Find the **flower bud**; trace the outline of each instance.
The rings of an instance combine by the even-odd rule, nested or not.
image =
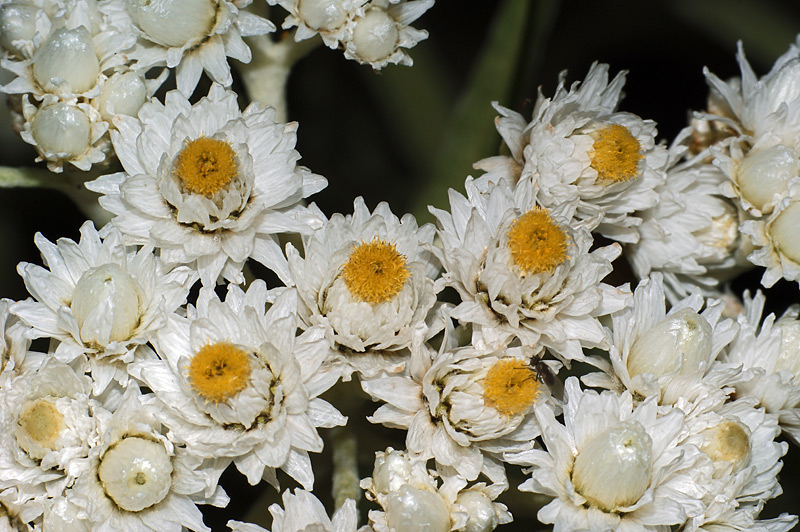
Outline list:
[[[395,20],[384,9],[373,7],[366,12],[363,18],[357,19],[353,34],[352,42],[355,47],[355,54],[362,60],[366,62],[373,62],[383,60],[393,53],[397,44],[399,33]]]
[[[411,532],[448,532],[450,528],[450,520],[449,511],[444,500],[437,492],[415,488],[406,484],[395,491],[390,492],[387,497],[387,501],[385,505],[386,521],[389,526],[398,531]]]
[[[463,532],[489,532],[496,529],[499,524],[499,519],[492,500],[485,494],[479,491],[473,490],[466,490],[459,494],[455,502],[469,516]]]
[[[796,201],[791,203],[782,211],[777,216],[768,227],[767,231],[773,242],[773,246],[782,254],[796,263],[800,263],[800,233],[797,229],[800,225],[800,201]]]
[[[683,375],[705,370],[710,362],[712,329],[709,323],[701,316],[690,308],[683,308],[671,314],[651,327],[631,345],[627,361],[627,369],[631,377],[647,373],[659,377],[676,370]]]
[[[125,115],[135,117],[146,99],[146,89],[143,78],[138,74],[133,72],[117,73],[107,80],[98,99],[98,107],[103,118],[109,121],[115,115]]]
[[[66,103],[61,102],[45,107],[37,112],[33,118],[31,128],[34,139],[42,151],[59,154],[66,158],[78,156],[84,153],[90,144],[91,128],[89,118],[80,108]]]
[[[572,480],[576,490],[592,505],[609,512],[635,504],[645,492],[651,481],[651,467],[652,439],[638,422],[620,424],[597,435],[586,444],[576,457],[573,465]]]
[[[0,45],[7,51],[15,55],[19,55],[22,50],[12,43],[17,40],[31,41],[35,35],[35,22],[37,9],[32,5],[20,3],[10,3],[0,6]]]
[[[298,7],[298,13],[306,25],[313,29],[320,30],[333,30],[343,25],[347,18],[347,11],[344,9],[340,0],[300,0]]]
[[[200,40],[208,36],[214,26],[216,19],[216,3],[212,0],[125,0],[129,12],[136,25],[144,32],[151,41],[166,47],[182,47],[188,43]]]
[[[398,451],[388,448],[386,453],[382,452],[376,453],[375,463],[373,473],[373,481],[376,492],[385,494],[399,489],[401,485],[406,484],[409,480],[411,476],[411,465],[408,459],[402,451]]]
[[[157,442],[139,437],[129,437],[119,441],[106,451],[99,465],[97,474],[107,496],[114,501],[119,508],[132,512],[137,512],[161,502],[169,493],[171,485],[171,476],[173,469],[170,459],[163,445]]]
[[[784,145],[778,145],[768,148],[750,151],[740,164],[737,171],[737,180],[742,197],[760,210],[773,199],[774,194],[784,194],[787,189],[787,183],[790,178],[800,175],[800,160],[794,150]]]
[[[747,427],[737,421],[727,420],[702,431],[703,442],[700,449],[714,462],[715,474],[733,474],[743,469],[750,462],[750,432]]]
[[[71,307],[80,329],[81,340],[88,344],[98,344],[102,346],[114,341],[128,340],[139,323],[141,313],[140,308],[139,288],[135,280],[118,265],[112,263],[89,269],[81,276],[75,287]]]
[[[51,84],[56,84],[56,79],[61,79],[68,83],[73,93],[84,93],[96,85],[99,72],[99,62],[91,35],[85,27],[81,26],[71,30],[61,28],[53,31],[34,56],[33,73],[36,80],[45,90],[50,90]]]

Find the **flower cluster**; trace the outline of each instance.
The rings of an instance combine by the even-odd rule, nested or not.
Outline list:
[[[53,530],[209,531],[198,505],[227,505],[219,477],[233,464],[250,485],[298,483],[269,508],[274,532],[487,532],[513,520],[501,494],[512,487],[508,469],[521,465],[527,478],[517,489],[546,500],[537,517],[559,531],[790,530],[798,517],[760,518],[765,503],[782,492],[777,476],[790,441],[800,443],[800,309],[764,316],[765,295],[722,296],[724,281],[751,263],[767,267],[763,283],[797,278],[794,225],[800,178],[794,144],[800,45],[791,48],[764,79],[758,81],[741,55],[742,80],[723,82],[710,74],[710,105],[669,145],[658,141],[655,122],[619,110],[625,73],[609,78],[609,66],[594,63],[583,81],[568,86],[563,73],[553,96],[539,95],[530,119],[499,105],[496,125],[507,151],[474,163],[483,174],[466,178],[463,194],[451,189],[448,209],[430,207],[433,225],[356,197],[352,213],[327,215],[307,199],[327,186],[327,179],[298,164],[295,123],[283,123],[274,108],[255,101],[240,111],[226,58],[251,59],[242,37],[271,32],[272,23],[246,10],[248,0],[46,1],[0,5],[4,66],[18,75],[4,90],[21,95],[23,134],[57,170],[67,161],[84,169],[114,153],[121,169],[85,182],[111,220],[100,229],[87,220],[77,240],[34,237],[44,264],[18,264],[30,299],[0,302],[0,529]],[[409,60],[402,50],[426,35],[407,26],[431,7],[433,0],[273,0],[291,13],[282,24],[300,41],[319,33],[325,43],[374,68]],[[342,497],[331,517],[317,497],[311,454],[324,450],[322,427],[357,437],[365,420],[345,417],[336,406],[340,381],[354,381],[378,406],[366,421],[402,431],[404,448],[377,450],[371,475],[350,484],[372,504],[361,529],[355,499]],[[177,89],[152,97],[163,76],[146,77],[152,67],[177,68]],[[638,279],[633,288],[608,276],[625,257]],[[203,70],[213,82],[204,98],[190,99]],[[71,128],[84,123],[94,132],[80,148]],[[266,532],[260,525],[230,520],[234,532]],[[46,139],[77,144],[49,148]]]
[[[275,23],[249,10],[252,0],[36,0],[4,1],[0,5],[0,66],[16,76],[0,90],[10,96],[15,128],[26,142],[34,146],[51,171],[62,172],[66,163],[85,171],[98,164],[108,167],[118,147],[110,145],[108,131],[122,131],[124,118],[133,117],[167,78],[167,69],[174,69],[177,88],[188,98],[193,94],[203,73],[217,83],[227,87],[234,83],[228,58],[250,64],[254,53],[242,37],[264,36],[276,30]],[[285,29],[296,25],[295,39],[302,40],[319,33],[328,47],[342,47],[345,56],[378,69],[389,63],[412,64],[405,50],[427,37],[427,32],[408,26],[433,5],[434,0],[394,1],[287,0],[280,2],[291,14],[284,23]],[[258,44],[266,50],[274,43],[268,39]]]
[[[389,64],[411,65],[412,61],[404,49],[412,47],[428,35],[426,31],[413,28],[409,25],[432,7],[435,0],[267,0],[270,5],[279,5],[289,12],[282,25],[283,28],[298,27],[294,38],[299,41],[319,34],[327,47],[343,49],[345,57],[363,64],[367,64],[378,70]]]

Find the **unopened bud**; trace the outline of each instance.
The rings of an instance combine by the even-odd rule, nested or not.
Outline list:
[[[705,370],[710,362],[712,329],[709,323],[701,316],[690,308],[684,308],[673,313],[651,327],[635,341],[630,350],[627,361],[627,369],[631,377],[642,374],[651,374],[659,377],[676,370],[683,375]]]
[[[411,532],[448,532],[451,526],[448,508],[444,500],[437,492],[415,488],[407,484],[394,491],[389,493],[385,505],[386,523],[396,531]]]
[[[760,210],[773,199],[774,194],[783,194],[787,188],[787,182],[793,177],[800,176],[800,161],[796,152],[792,149],[783,145],[777,145],[769,148],[754,150],[750,151],[740,164],[737,171],[737,181],[743,198]]]
[[[35,17],[37,10],[34,6],[28,4],[18,3],[10,3],[0,6],[0,45],[7,51],[15,55],[19,55],[21,51],[18,47],[14,45],[14,40],[31,41],[35,35]]]
[[[572,480],[576,490],[592,505],[609,512],[635,504],[645,492],[651,481],[651,465],[652,439],[638,422],[620,424],[603,432],[589,441],[576,457],[573,465]]]
[[[125,115],[135,117],[146,99],[146,88],[143,79],[139,74],[132,72],[114,74],[104,85],[98,100],[98,106],[103,119],[110,120],[115,115]]]
[[[80,108],[66,103],[61,102],[45,107],[37,112],[32,121],[31,128],[34,139],[42,151],[59,154],[66,158],[80,155],[84,153],[90,144],[91,125],[88,117]]]
[[[782,211],[777,216],[773,222],[769,225],[767,230],[772,239],[774,247],[781,253],[796,263],[800,263],[800,232],[798,229],[800,222],[800,201],[796,201],[791,203]]]
[[[399,32],[395,21],[384,9],[373,7],[366,12],[363,18],[357,19],[353,34],[352,42],[355,47],[355,54],[362,60],[366,62],[373,62],[383,60],[392,54],[396,47],[399,36]]]
[[[136,25],[155,43],[168,47],[181,47],[191,42],[200,40],[206,37],[214,27],[216,16],[216,3],[212,0],[125,0],[129,12]]]
[[[42,45],[35,55],[33,65],[33,71],[36,81],[46,90],[50,90],[52,85],[56,84],[59,79],[67,82],[74,93],[84,93],[96,85],[99,71],[99,61],[96,54],[92,36],[85,27],[81,26],[71,30],[61,28],[54,31]]]
[[[81,340],[85,343],[105,345],[113,341],[123,341],[129,339],[139,323],[141,313],[138,283],[118,265],[112,263],[89,269],[81,277],[75,287],[71,307],[80,329]]]
[[[489,532],[496,529],[499,524],[499,519],[492,500],[484,493],[474,490],[467,490],[460,493],[456,499],[455,503],[466,513],[468,517],[464,532]]]
[[[300,0],[298,7],[298,13],[306,25],[315,30],[334,30],[344,24],[347,18],[347,11],[343,8],[341,0]]]

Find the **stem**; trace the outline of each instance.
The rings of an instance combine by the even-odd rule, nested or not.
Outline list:
[[[346,499],[354,499],[357,505],[361,497],[360,480],[358,472],[357,447],[357,440],[351,427],[337,427],[332,429],[333,461],[332,489],[335,509],[339,508],[345,503]]]
[[[251,37],[247,39],[253,53],[251,62],[246,64],[240,64],[239,69],[244,84],[251,101],[256,101],[262,104],[274,107],[276,111],[276,120],[284,123],[287,119],[286,83],[292,67],[296,62],[321,43],[321,39],[317,37],[299,42],[295,42],[292,34],[288,34],[278,41],[273,41],[268,35]]]
[[[94,221],[97,228],[101,227],[111,219],[111,214],[103,209],[97,201],[97,195],[84,187],[84,182],[98,176],[90,172],[82,172],[78,173],[68,172],[56,174],[44,169],[28,167],[12,167],[0,166],[0,188],[46,188],[59,191],[68,196],[88,218]]]

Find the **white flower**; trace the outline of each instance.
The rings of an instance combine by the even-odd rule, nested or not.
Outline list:
[[[22,374],[12,379],[4,386],[0,408],[2,427],[0,431],[0,484],[16,485],[21,493],[38,494],[45,490],[51,496],[58,496],[81,475],[86,474],[85,461],[94,436],[95,422],[92,417],[92,409],[99,405],[89,398],[92,383],[88,377],[76,374],[72,368],[44,355],[38,355],[45,360],[30,363]]]
[[[437,480],[438,474],[427,469],[424,460],[413,454],[405,451],[396,451],[390,447],[376,453],[373,475],[361,481],[361,486],[366,492],[366,498],[380,504],[381,510],[369,510],[370,523],[376,532],[446,532],[450,531],[489,532],[500,524],[509,523],[512,519],[504,504],[493,502],[505,488],[497,485],[489,486],[479,482],[467,488],[467,482],[458,475],[444,475],[440,484]]]
[[[567,403],[564,410],[564,425],[557,421],[549,404],[541,403],[535,408],[546,450],[533,450],[507,457],[509,461],[533,466],[530,479],[520,486],[520,490],[543,494],[554,499],[537,513],[539,520],[563,532],[590,530],[657,531],[672,525],[681,525],[688,518],[703,514],[704,507],[699,497],[703,492],[698,482],[700,460],[705,456],[695,446],[679,444],[679,438],[685,430],[683,412],[674,408],[661,415],[655,401],[649,399],[634,407],[632,397],[627,391],[619,396],[611,392],[598,393],[581,390],[575,377],[570,377],[565,384]]]
[[[800,177],[798,134],[800,130],[797,124],[800,116],[800,93],[796,88],[800,73],[800,50],[795,44],[776,61],[769,73],[760,78],[756,76],[746,59],[741,41],[736,54],[742,76],[726,82],[705,70],[705,75],[719,105],[697,118],[726,125],[734,135],[710,146],[715,159],[713,163],[720,167],[729,179],[723,190],[727,196],[739,200],[742,207],[757,217],[770,214],[788,193],[788,184]]]
[[[276,30],[271,22],[244,9],[250,4],[252,0],[160,0],[153,2],[142,0],[110,0],[102,4],[101,9],[109,18],[109,24],[123,32],[134,31],[139,38],[132,50],[125,54],[136,63],[137,68],[146,69],[151,66],[164,65],[170,68],[177,68],[177,88],[187,97],[191,96],[204,70],[217,83],[228,86],[233,83],[227,56],[248,64],[253,53],[241,37],[263,35]]]
[[[470,347],[434,354],[424,345],[414,347],[409,365],[409,376],[383,376],[372,379],[361,378],[362,388],[375,399],[387,402],[368,419],[372,422],[407,430],[406,443],[408,450],[427,460],[433,458],[438,466],[450,467],[467,480],[475,480],[482,472],[495,483],[507,483],[504,468],[498,457],[503,453],[532,449],[536,438],[540,433],[533,411],[534,404],[546,398],[537,370],[531,365],[531,357],[537,355],[528,348],[510,348],[495,352],[481,352]]]
[[[171,431],[175,440],[186,444],[192,452],[205,458],[227,458],[225,466],[231,459],[252,485],[263,479],[277,486],[276,469],[282,469],[310,490],[315,479],[307,452],[320,452],[324,446],[316,428],[344,425],[347,419],[328,403],[317,397],[338,381],[339,373],[321,366],[328,353],[328,345],[321,327],[311,328],[297,338],[296,297],[294,290],[284,290],[265,314],[266,286],[258,280],[245,292],[231,283],[225,302],[220,302],[209,288],[201,292],[196,312],[190,309],[188,319],[173,314],[154,342],[161,361],[145,361],[132,365],[131,373],[146,384],[158,399],[158,417]]]
[[[294,36],[295,41],[305,40],[319,34],[326,46],[333,49],[337,48],[345,36],[348,22],[367,0],[267,0],[270,5],[279,5],[289,12],[281,27],[287,29],[297,26]]]
[[[276,233],[309,231],[320,222],[297,202],[325,187],[325,179],[295,165],[300,155],[294,150],[296,123],[284,124],[274,122],[274,110],[252,103],[243,113],[239,110],[236,93],[214,84],[207,96],[193,106],[177,91],[168,92],[165,106],[154,100],[141,107],[138,120],[127,116],[117,117],[118,131],[112,132],[112,142],[126,172],[107,175],[87,184],[87,188],[103,194],[100,205],[117,216],[111,222],[124,233],[126,243],[157,246],[162,260],[170,264],[194,264],[204,285],[212,287],[220,276],[237,283],[245,281],[241,271],[245,261],[251,257],[273,270],[287,283],[290,279],[285,258],[278,243]]]
[[[640,240],[627,246],[623,249],[636,275],[642,280],[655,270],[663,274],[667,296],[673,303],[698,290],[706,296],[719,292],[718,284],[752,266],[745,257],[752,249],[749,239],[737,230],[744,213],[733,202],[720,194],[720,185],[725,179],[723,174],[714,166],[706,162],[704,153],[682,163],[676,158],[684,153],[682,144],[687,140],[688,130],[684,130],[671,151],[671,158],[666,181],[656,188],[660,198],[655,207],[637,213],[643,220],[639,228]]]
[[[363,64],[369,64],[374,69],[378,70],[390,63],[411,66],[413,62],[404,49],[410,48],[428,37],[428,33],[423,30],[417,30],[409,25],[434,5],[434,0],[414,0],[401,2],[386,0],[373,0],[357,11],[355,15],[348,23],[345,35],[342,39],[345,57]]]
[[[626,390],[644,397],[655,396],[657,403],[669,405],[681,400],[691,403],[695,401],[717,401],[719,394],[725,395],[721,388],[739,372],[736,368],[713,364],[722,349],[735,338],[738,328],[733,320],[722,318],[724,303],[719,300],[705,301],[698,293],[679,301],[667,311],[662,276],[656,273],[640,282],[635,291],[632,303],[625,309],[613,314],[609,339],[611,368],[606,368],[608,379],[595,374],[584,379],[587,384],[606,387],[619,391]]]
[[[611,263],[622,251],[617,243],[590,251],[593,240],[586,226],[571,222],[575,204],[564,204],[550,212],[532,204],[529,187],[523,182],[514,193],[504,180],[482,195],[469,178],[465,183],[467,198],[451,190],[450,201],[452,213],[436,209],[430,210],[437,217],[443,250],[439,251],[445,268],[444,283],[456,288],[463,301],[451,313],[455,319],[476,324],[473,343],[495,350],[516,336],[526,345],[544,344],[564,359],[583,359],[582,347],[604,346],[605,338],[598,317],[622,308],[630,296],[627,286],[616,288],[600,282],[612,269]]]
[[[795,230],[800,219],[800,178],[789,182],[787,195],[775,207],[771,214],[767,217],[743,222],[739,230],[750,238],[755,249],[747,258],[754,264],[766,268],[761,280],[762,285],[768,288],[772,286],[781,278],[791,281],[800,281],[800,234]]]
[[[730,364],[742,366],[744,371],[734,386],[740,397],[754,397],[767,412],[778,416],[782,429],[796,441],[800,441],[800,357],[797,352],[800,341],[800,322],[797,318],[798,307],[791,307],[777,322],[773,313],[761,320],[766,298],[760,290],[752,300],[749,293],[745,293],[745,311],[737,319],[740,325],[740,333],[720,358]]]
[[[706,118],[721,121],[740,135],[747,135],[757,140],[768,136],[790,138],[798,131],[796,116],[800,109],[800,93],[797,89],[797,80],[800,75],[800,49],[797,44],[791,45],[787,51],[777,59],[769,73],[760,78],[754,72],[745,57],[743,45],[740,41],[737,45],[737,60],[741,74],[739,78],[734,78],[727,82],[722,80],[705,68],[704,72],[708,84],[715,93],[717,104],[712,111],[720,111],[703,116]]]
[[[292,494],[289,490],[284,491],[282,495],[283,508],[278,503],[270,505],[269,510],[273,517],[272,528],[273,532],[304,532],[308,531],[321,532],[357,532],[358,514],[354,499],[349,499],[329,517],[322,503],[310,492],[298,488]],[[231,520],[226,524],[234,532],[269,532],[261,527],[254,525]],[[372,530],[365,526],[358,530],[362,532],[368,532]]]
[[[707,508],[704,515],[693,519],[692,525],[723,525],[734,518],[740,519],[745,516],[738,511],[738,507],[752,503],[760,504],[783,493],[776,477],[783,464],[778,460],[788,451],[788,443],[774,441],[780,432],[776,416],[765,413],[763,408],[755,408],[756,399],[746,398],[728,403],[717,409],[688,420],[690,434],[683,442],[694,445],[707,455],[713,464],[712,478],[705,480],[704,487],[709,492],[703,497]]]
[[[137,387],[132,383],[128,388],[122,402],[112,416],[106,411],[102,416],[99,441],[91,448],[89,470],[80,477],[68,495],[69,502],[79,507],[93,530],[123,530],[135,532],[180,532],[186,528],[198,532],[211,532],[202,522],[202,514],[195,504],[202,503],[224,506],[229,501],[223,490],[216,485],[216,474],[184,449],[176,446],[164,436],[160,424],[154,419],[152,409],[145,405]]]
[[[624,82],[624,72],[608,83],[608,65],[594,63],[582,83],[566,88],[566,73],[561,74],[556,92],[552,98],[538,97],[531,122],[522,128],[522,119],[510,110],[502,109],[498,129],[512,152],[511,159],[505,165],[495,158],[477,163],[477,167],[495,170],[477,182],[485,190],[498,176],[498,169],[509,169],[522,180],[530,181],[537,204],[549,209],[577,199],[576,219],[584,219],[603,216],[596,231],[615,240],[631,243],[638,239],[637,227],[641,221],[634,213],[654,206],[659,198],[653,189],[664,181],[664,166],[667,160],[667,149],[655,143],[656,128],[654,123],[629,113],[616,112]]]
[[[184,267],[167,270],[148,247],[137,251],[120,244],[120,233],[109,227],[103,241],[91,222],[85,222],[80,230],[81,237],[78,243],[65,238],[59,239],[55,245],[37,233],[34,239],[47,268],[23,262],[17,268],[34,300],[19,301],[11,309],[21,320],[32,328],[29,334],[34,338],[45,337],[60,340],[53,354],[60,362],[69,363],[85,354],[93,377],[95,394],[100,394],[113,378],[122,383],[127,380],[125,365],[139,357],[148,356],[147,344],[155,330],[165,323],[165,315],[183,304],[191,286],[196,278],[194,272]]]
[[[300,297],[299,314],[306,326],[323,325],[330,339],[332,349],[339,352],[345,363],[361,372],[375,371],[397,362],[398,357],[407,358],[407,353],[397,353],[410,346],[414,335],[420,329],[426,329],[426,322],[436,302],[433,278],[438,274],[438,263],[428,248],[434,238],[434,228],[429,223],[419,228],[412,214],[399,219],[392,213],[387,203],[380,203],[371,214],[362,197],[355,199],[353,215],[335,214],[320,230],[304,239],[304,259],[292,245],[286,247],[292,279]],[[441,327],[432,323],[432,330],[424,332],[429,338]]]

